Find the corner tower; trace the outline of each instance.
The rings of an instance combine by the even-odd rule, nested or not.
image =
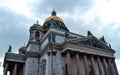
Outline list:
[[[43,35],[42,31],[43,33],[43,27],[39,25],[39,24],[38,20],[35,25],[34,23],[32,27],[31,25],[29,32],[30,32],[29,40],[27,46],[27,50],[30,51],[39,52],[40,48],[40,41]]]

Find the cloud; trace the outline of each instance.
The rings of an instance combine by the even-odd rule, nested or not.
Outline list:
[[[41,25],[45,19],[46,18],[51,15],[52,14],[50,14],[53,9],[54,8],[57,12],[58,16],[62,17],[66,25],[71,32],[77,33],[82,35],[86,35],[87,30],[90,30],[93,34],[99,38],[100,37],[103,35],[104,35],[107,42],[111,44],[113,49],[115,49],[117,53],[115,54],[116,58],[120,58],[120,54],[119,56],[120,51],[120,47],[118,43],[119,40],[120,42],[120,20],[120,11],[118,10],[120,6],[120,1],[118,0],[95,0],[97,1],[91,0],[74,0],[76,1],[70,0],[30,0],[18,1],[14,0],[10,1],[6,0],[1,0],[0,3],[0,12],[1,16],[0,21],[0,39],[1,43],[0,48],[0,54],[1,52],[0,58],[2,58],[4,57],[4,53],[7,51],[9,43],[10,44],[11,44],[13,48],[13,52],[18,52],[19,47],[23,44],[23,43],[28,41],[29,33],[29,28],[37,19],[40,21]],[[115,61],[117,62],[119,72],[120,72],[119,65],[119,60]]]
[[[118,43],[117,45],[117,41],[120,41],[120,33],[119,29],[120,27],[119,16],[119,11],[115,9],[118,8],[120,2],[118,1],[120,0],[99,0],[95,1],[91,0],[77,0],[75,1],[69,0],[62,1],[64,0],[58,0],[56,1],[52,0],[46,1],[48,0],[40,0],[42,1],[36,0],[37,1],[30,0],[30,2],[27,0],[24,2],[22,2],[22,6],[24,6],[25,7],[23,10],[23,7],[20,8],[20,7],[19,3],[21,3],[21,1],[19,2],[17,2],[13,0],[13,2],[9,2],[4,4],[1,0],[0,5],[0,14],[2,14],[4,15],[1,15],[0,24],[1,22],[0,30],[2,34],[0,34],[1,38],[0,41],[5,40],[5,42],[3,42],[3,46],[0,48],[2,49],[6,48],[8,45],[6,47],[6,43],[8,44],[13,43],[11,44],[18,42],[18,43],[20,42],[19,39],[24,38],[29,35],[28,31],[26,30],[28,30],[30,26],[24,26],[27,25],[33,24],[33,21],[29,19],[33,19],[36,20],[36,19],[40,20],[41,25],[47,16],[48,18],[48,16],[52,10],[52,8],[55,8],[58,13],[58,17],[59,16],[63,18],[66,25],[70,31],[83,35],[86,35],[87,30],[90,30],[93,34],[99,38],[100,37],[103,35],[104,35],[109,44],[110,42],[112,46],[117,52],[116,54],[117,58],[120,58],[119,53],[120,53],[119,48],[120,50]],[[24,10],[28,8],[29,6],[29,11],[27,11],[28,15],[29,13],[33,13],[32,14],[29,18],[23,14],[19,14],[23,12],[18,12]],[[18,4],[18,6],[17,8],[21,10],[16,11],[18,10],[15,8],[13,8],[12,4],[16,4],[14,3]],[[14,19],[12,20],[11,21],[11,16]],[[24,31],[28,33],[28,34],[25,34]],[[10,40],[14,38],[14,40]],[[10,32],[10,34],[7,33]],[[20,33],[19,34],[19,35],[16,34]],[[4,0],[6,1],[8,0]],[[4,10],[3,8],[4,6]],[[118,15],[116,15],[117,13]],[[14,32],[13,30],[14,28]],[[22,32],[21,30],[22,28]],[[9,35],[9,39],[8,37]],[[8,9],[5,9],[6,8]],[[119,38],[116,38],[117,37]]]
[[[41,15],[45,14],[43,15],[45,15],[50,13],[53,8],[58,12],[61,13],[69,12],[70,13],[71,12],[72,13],[77,10],[79,10],[81,12],[85,11],[90,8],[91,4],[91,0],[75,0],[77,1],[69,0],[56,0],[58,1],[52,0],[47,1],[49,0],[41,0],[43,1],[36,0],[33,4],[31,11],[36,15],[42,17]]]
[[[32,15],[30,12],[30,8],[31,10],[30,6],[33,1],[34,0],[23,0],[25,1],[21,0],[10,0],[12,1],[6,0],[0,0],[0,7],[4,8],[4,7],[9,9],[17,13],[21,14],[25,16],[27,16],[27,17]]]
[[[120,51],[120,47],[118,43],[119,40],[120,42],[120,29],[119,31],[120,27],[120,23],[119,18],[120,20],[120,15],[118,13],[119,11],[115,8],[118,8],[120,5],[119,6],[120,1],[118,0],[109,0],[111,1],[105,0],[97,0],[92,2],[92,6],[88,9],[82,13],[79,11],[77,11],[73,13],[72,12],[72,16],[70,12],[62,13],[59,15],[64,19],[65,23],[70,31],[74,32],[79,34],[86,35],[87,30],[90,30],[95,36],[99,38],[104,35],[107,42],[111,44],[113,49],[116,51],[115,57],[120,58],[120,54],[119,56]]]
[[[49,17],[53,7],[54,7],[58,14],[58,16],[62,17],[66,25],[70,31],[83,35],[86,35],[86,32],[89,30],[97,37],[99,38],[104,35],[107,42],[111,44],[113,49],[116,51],[116,54],[115,54],[117,58],[120,58],[120,54],[119,56],[120,50],[119,52],[120,47],[117,42],[118,41],[120,41],[120,29],[119,31],[120,25],[120,14],[119,16],[120,11],[118,11],[118,10],[120,6],[119,4],[120,2],[119,0],[99,0],[95,1],[91,0],[75,0],[77,1],[68,0],[62,1],[64,0],[58,0],[56,1],[52,0],[46,1],[48,0],[40,0],[42,1],[37,0],[35,1],[34,1],[31,7],[31,11],[33,15],[39,19],[40,19],[40,22],[43,23],[46,17],[47,19],[48,15]]]
[[[12,10],[0,8],[0,12],[1,16],[0,21],[0,39],[1,43],[0,48],[0,54],[1,52],[0,58],[3,57],[4,53],[7,51],[9,43],[10,44],[11,44],[13,48],[13,52],[19,51],[18,50],[18,49],[21,45],[22,44],[25,42],[27,42],[29,33],[28,32],[29,27],[32,25],[33,21],[30,21],[32,20],[28,18],[23,16],[23,15],[18,14],[11,11]]]

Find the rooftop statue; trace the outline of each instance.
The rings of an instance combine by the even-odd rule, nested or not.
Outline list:
[[[10,44],[9,47],[8,52],[12,52],[11,51],[12,48]]]

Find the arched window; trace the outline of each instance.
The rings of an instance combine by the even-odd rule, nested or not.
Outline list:
[[[46,75],[46,59],[43,59],[41,62],[41,75]]]
[[[36,31],[35,37],[36,39],[37,42],[39,39],[40,34],[39,31]]]

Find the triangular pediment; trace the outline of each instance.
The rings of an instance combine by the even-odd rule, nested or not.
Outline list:
[[[78,44],[79,45],[80,44],[85,45],[91,47],[99,48],[104,49],[110,49],[111,51],[111,48],[107,45],[108,44],[101,41],[94,36],[88,36],[83,38],[82,38],[74,40],[75,41],[71,41],[71,43]]]

